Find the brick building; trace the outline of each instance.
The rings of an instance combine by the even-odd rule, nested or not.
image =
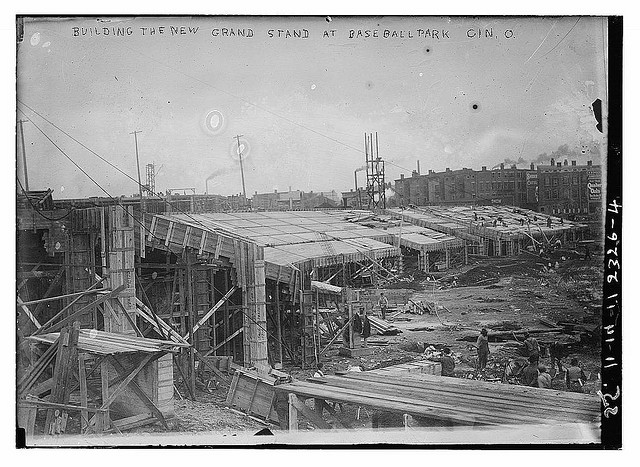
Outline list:
[[[398,206],[418,205],[474,204],[478,205],[497,204],[515,206],[567,217],[598,215],[601,211],[601,167],[589,161],[584,165],[577,165],[576,161],[557,162],[552,159],[550,165],[540,165],[536,168],[532,163],[528,169],[521,169],[513,165],[507,167],[503,164],[489,171],[484,165],[480,171],[465,168],[457,170],[446,169],[443,173],[431,171],[422,175],[414,170],[411,177],[402,176],[395,181],[396,202]]]
[[[543,213],[573,216],[581,216],[597,215],[601,213],[602,188],[601,181],[601,165],[592,165],[592,161],[587,161],[586,165],[577,165],[577,161],[570,161],[558,162],[552,159],[550,165],[541,165],[537,166],[538,180],[538,210]]]

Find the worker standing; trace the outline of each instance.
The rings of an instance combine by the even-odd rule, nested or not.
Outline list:
[[[367,340],[368,338],[371,334],[371,325],[366,313],[366,311],[362,308],[360,311],[360,317],[362,324],[362,335],[361,333],[364,343],[364,347],[367,347]]]
[[[483,328],[480,334],[477,339],[476,346],[478,350],[478,370],[483,371],[486,367],[488,359],[488,356],[490,352],[488,342],[488,332],[486,328]]]
[[[525,333],[524,338],[525,336],[524,344],[526,349],[527,357],[534,357],[537,365],[539,361],[540,347],[538,341],[528,333]]]
[[[448,348],[443,348],[443,356],[439,360],[442,366],[441,375],[444,376],[453,377],[455,368],[455,362],[451,354],[451,350]]]
[[[579,366],[577,358],[571,358],[571,365],[567,368],[566,377],[567,390],[574,392],[582,392],[583,381],[587,379],[581,367]]]
[[[388,299],[385,297],[383,292],[380,292],[380,297],[378,301],[378,305],[380,308],[381,312],[381,316],[383,320],[385,319],[388,306]]]
[[[362,319],[361,321],[360,315],[356,314],[353,318],[352,328],[353,336],[353,347],[356,348],[361,347],[362,323]]]

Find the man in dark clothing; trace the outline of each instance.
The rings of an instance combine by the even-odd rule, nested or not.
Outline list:
[[[562,361],[561,361],[564,355],[564,350],[563,346],[556,341],[554,341],[550,346],[551,370],[553,370],[554,376],[558,373],[563,373]],[[557,360],[557,373],[555,372],[556,364]]]
[[[352,328],[353,334],[353,344],[354,348],[361,347],[362,321],[360,316],[356,314],[353,318]]]
[[[538,378],[539,374],[537,361],[534,356],[529,356],[529,365],[523,370],[522,379],[522,384],[526,386],[538,387]]]
[[[567,368],[566,377],[567,390],[574,392],[583,392],[583,383],[586,379],[586,377],[576,358],[571,359],[571,365]]]
[[[344,330],[343,331],[343,343],[345,348],[349,348],[350,346],[350,332],[349,327],[348,325],[349,321],[348,317],[345,317],[343,321]]]
[[[360,319],[362,323],[362,331],[361,335],[364,341],[364,347],[367,347],[367,339],[371,334],[371,325],[369,320],[364,309],[360,309]]]
[[[442,370],[441,372],[442,376],[446,376],[453,377],[455,368],[455,362],[451,354],[451,350],[448,348],[444,348],[443,353],[444,354],[440,359]]]
[[[524,337],[525,337],[524,343],[526,350],[526,356],[530,358],[534,356],[537,365],[539,361],[540,347],[538,341],[533,337],[528,334],[530,333],[525,333]]]
[[[490,354],[488,343],[488,332],[486,328],[483,328],[480,335],[477,340],[476,345],[478,352],[478,368],[480,371],[484,370],[487,364],[488,358],[489,352]]]
[[[386,319],[386,313],[388,306],[388,299],[385,297],[383,292],[382,292],[378,301],[378,305],[380,308],[381,312],[381,316],[383,320]]]

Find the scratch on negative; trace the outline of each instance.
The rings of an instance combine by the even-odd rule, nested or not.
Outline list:
[[[524,64],[528,63],[531,59],[537,52],[546,40],[548,37],[550,33],[555,26],[559,20],[555,20],[551,27],[543,39],[538,46],[531,55],[524,63]]]

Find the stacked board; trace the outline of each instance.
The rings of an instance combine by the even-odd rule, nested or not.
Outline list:
[[[600,404],[597,396],[503,384],[472,381],[426,374],[415,375],[409,374],[384,376],[367,372],[350,372],[341,377],[329,376],[322,378],[313,378],[308,382],[296,382],[276,387],[281,390],[305,397],[312,397],[372,407],[377,409],[448,421],[458,425],[505,425],[583,423],[598,423],[600,418]]]

